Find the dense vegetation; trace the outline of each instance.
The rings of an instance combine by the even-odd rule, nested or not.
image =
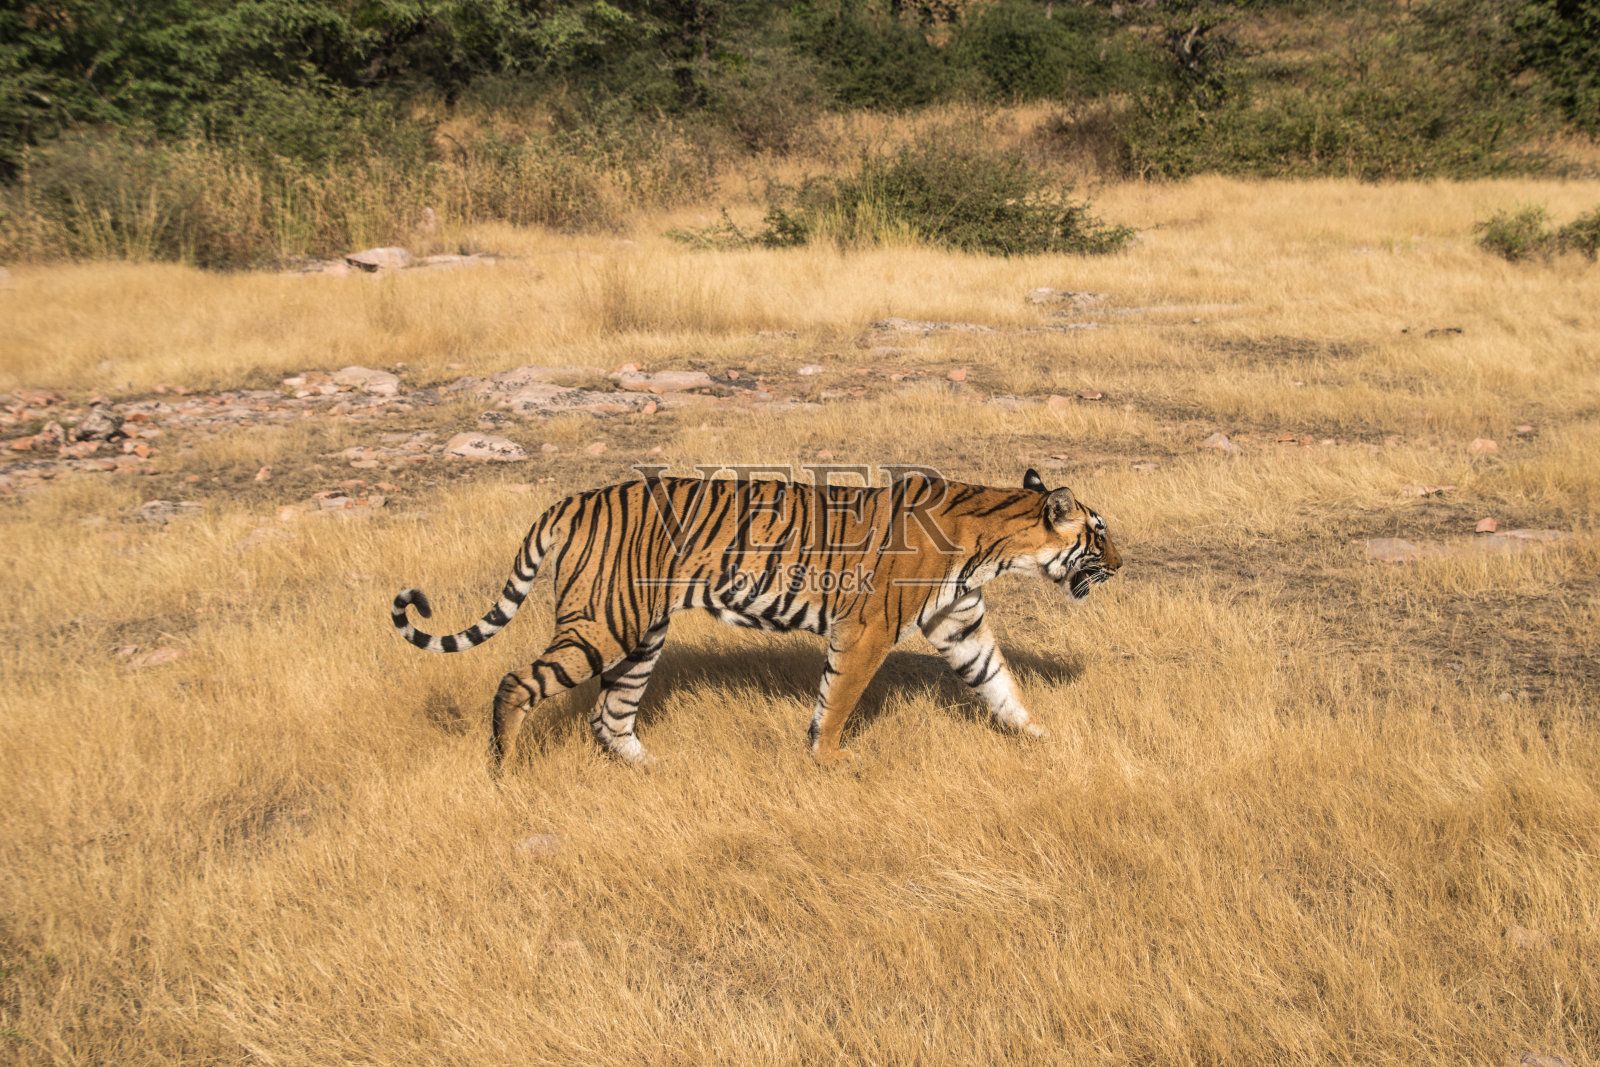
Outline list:
[[[986,105],[1045,101],[1058,109],[1046,153],[1121,175],[1172,177],[1207,171],[1276,175],[1351,174],[1374,179],[1550,170],[1563,165],[1544,148],[1556,134],[1600,134],[1600,0],[1420,0],[1403,8],[1378,0],[1313,4],[1268,0],[1158,0],[1144,3],[1014,0],[820,0],[794,5],[732,0],[195,0],[19,0],[0,12],[0,256],[153,255],[231,266],[390,235],[426,205],[459,222],[493,218],[579,228],[615,225],[626,210],[705,196],[719,167],[751,153],[793,154],[814,147],[819,116],[848,109],[895,111],[964,101]]]

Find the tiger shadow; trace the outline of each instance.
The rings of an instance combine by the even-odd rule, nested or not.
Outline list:
[[[734,701],[738,694],[751,692],[795,707],[795,730],[801,738],[808,727],[826,656],[824,647],[790,643],[760,649],[746,648],[675,646],[669,641],[653,672],[638,713],[638,727],[643,735],[654,723],[670,721],[678,697],[708,689],[726,691]],[[988,725],[991,717],[981,698],[957,678],[942,658],[932,651],[891,651],[864,693],[846,729],[847,737],[866,727],[884,713],[892,695],[909,692],[927,696],[948,713],[971,722]],[[591,680],[568,693],[544,702],[528,718],[526,742],[531,749],[541,749],[555,736],[587,718],[597,698],[598,682]],[[1005,654],[1026,703],[1028,693],[1040,686],[1069,683],[1081,675],[1084,663],[1079,656],[1046,657],[1020,649]]]

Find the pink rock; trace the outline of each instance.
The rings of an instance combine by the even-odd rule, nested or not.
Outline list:
[[[585,453],[592,456],[599,456],[607,451],[608,446],[605,441],[595,441],[589,445],[584,449]]]
[[[1239,449],[1225,433],[1215,432],[1203,441],[1200,447],[1216,450],[1225,454],[1233,455],[1238,453]]]
[[[954,368],[948,372],[946,376],[947,380],[956,383],[966,382],[969,373],[967,368]]]
[[[1490,534],[1495,533],[1498,529],[1498,521],[1491,517],[1486,517],[1478,521],[1475,527],[1475,532],[1479,534]]]
[[[1386,563],[1396,563],[1411,562],[1423,558],[1425,552],[1421,547],[1407,540],[1396,538],[1376,538],[1365,541],[1365,549],[1367,558]]]
[[[1485,438],[1476,438],[1469,444],[1468,449],[1470,453],[1477,455],[1485,455],[1494,453],[1498,451],[1498,445],[1494,440]]]

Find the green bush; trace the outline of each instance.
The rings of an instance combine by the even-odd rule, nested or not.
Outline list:
[[[1548,216],[1545,208],[1531,205],[1512,211],[1502,211],[1475,225],[1479,247],[1510,262],[1518,262],[1535,258],[1548,258],[1556,248],[1556,239],[1548,227]]]
[[[949,99],[962,91],[962,73],[950,61],[950,51],[932,44],[921,26],[899,18],[891,7],[848,2],[818,3],[800,5],[794,15],[793,40],[797,49],[817,60],[824,85],[834,100],[845,106],[896,109],[917,107]]]
[[[1571,122],[1591,134],[1600,134],[1600,0],[1524,0],[1513,7],[1512,22],[1520,47],[1520,59],[1543,76],[1545,95]]]
[[[1561,250],[1575,252],[1584,256],[1592,263],[1600,258],[1600,207],[1562,227],[1556,234],[1556,239]]]
[[[1003,255],[1050,253],[1104,254],[1124,247],[1135,231],[1098,221],[1087,202],[1075,200],[1051,178],[1015,153],[987,151],[944,137],[888,155],[867,157],[853,174],[812,182],[774,205],[759,241],[766,244],[790,244],[826,238],[846,248],[909,239],[961,250]]]

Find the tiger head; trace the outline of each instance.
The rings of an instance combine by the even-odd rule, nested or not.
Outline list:
[[[1042,521],[1028,540],[1037,542],[1037,548],[1030,551],[1027,556],[1042,575],[1067,588],[1074,599],[1081,600],[1087,596],[1091,585],[1107,581],[1122,565],[1120,554],[1110,539],[1104,519],[1090,507],[1075,498],[1071,490],[1065,487],[1049,490],[1036,470],[1030,469],[1025,474],[1023,488],[1043,494]]]

